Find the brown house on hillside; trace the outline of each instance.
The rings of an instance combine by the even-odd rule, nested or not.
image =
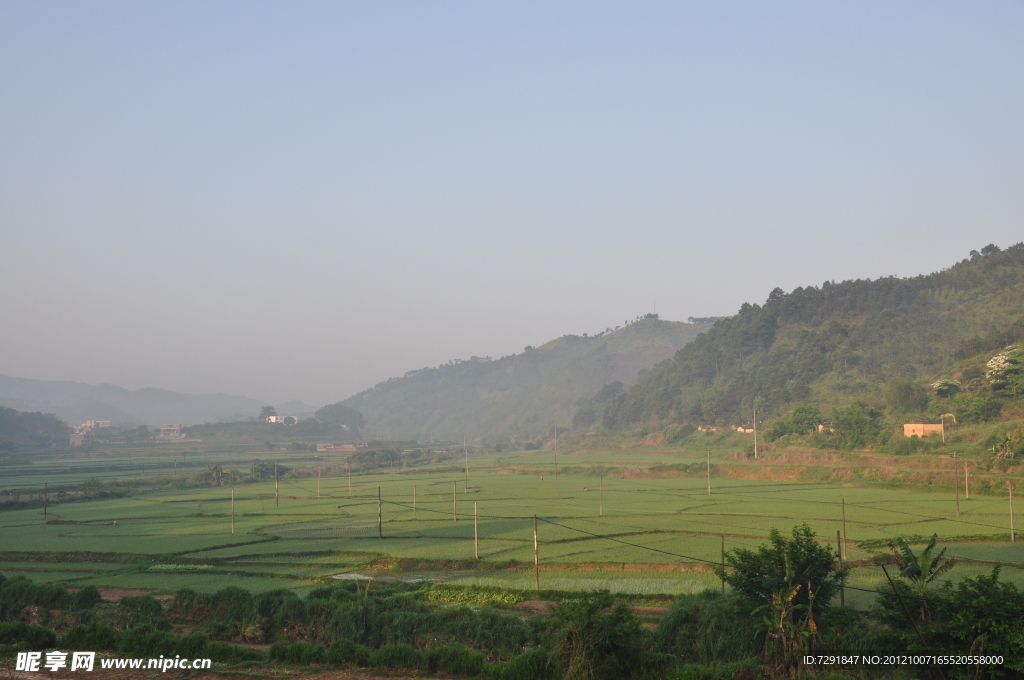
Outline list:
[[[933,423],[907,423],[903,425],[904,431],[903,433],[905,437],[923,437],[932,434],[944,435],[944,423],[937,424]]]

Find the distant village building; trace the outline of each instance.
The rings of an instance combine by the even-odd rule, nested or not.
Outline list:
[[[89,419],[75,428],[75,432],[70,435],[69,446],[75,448],[99,445],[122,445],[127,442],[124,436],[113,436],[110,432],[104,433],[100,431],[111,427],[111,421]]]
[[[904,431],[903,433],[905,437],[923,437],[932,434],[944,435],[944,424],[940,423],[936,424],[932,423],[907,423],[903,425]]]
[[[317,452],[354,452],[365,449],[369,446],[365,443],[361,443],[359,444],[333,445],[317,445]]]
[[[173,439],[181,439],[186,438],[186,435],[181,432],[182,424],[165,424],[160,427],[158,436],[162,438]]]
[[[750,434],[756,432],[752,425],[748,426],[749,425],[741,425],[736,427],[736,431],[740,433],[746,433]]]
[[[289,416],[271,415],[266,417],[265,422],[289,425],[297,424],[299,420],[297,416]]]

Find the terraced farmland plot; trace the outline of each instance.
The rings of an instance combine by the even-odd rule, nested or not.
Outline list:
[[[207,487],[151,490],[132,497],[56,505],[44,517],[41,508],[0,513],[0,539],[6,551],[128,553],[165,563],[207,563],[210,571],[150,571],[145,562],[129,567],[47,567],[47,573],[70,582],[128,587],[212,589],[241,581],[254,590],[281,587],[304,588],[337,574],[370,570],[380,576],[387,560],[410,559],[420,573],[457,582],[532,587],[532,572],[504,567],[533,564],[533,515],[538,515],[539,553],[545,587],[602,588],[632,592],[688,592],[719,583],[709,571],[610,570],[606,565],[704,565],[720,563],[723,536],[726,549],[757,547],[774,527],[784,533],[806,521],[822,540],[834,545],[842,520],[845,498],[847,550],[850,559],[865,558],[884,550],[884,541],[898,535],[961,540],[950,551],[1002,562],[1024,562],[1020,548],[1000,538],[1009,532],[1002,499],[987,496],[962,500],[959,518],[951,494],[798,483],[713,478],[710,495],[706,479],[629,476],[602,478],[588,474],[538,474],[553,462],[549,453],[473,460],[468,489],[464,472],[443,466],[353,476],[350,495],[347,476],[321,478],[319,498],[316,479],[281,479],[279,500],[273,482],[244,484],[235,490],[233,535],[231,489]],[[693,457],[642,453],[625,460],[638,469],[661,463],[693,463]],[[560,457],[560,466],[624,463],[624,454]],[[464,569],[474,563],[474,502],[476,506],[481,569]],[[880,575],[858,568],[854,579],[873,589]],[[449,564],[460,560],[462,569],[446,572],[431,563]],[[25,569],[22,558],[9,560],[11,572]],[[533,474],[511,474],[510,461]],[[958,566],[950,578],[975,572]],[[575,565],[604,565],[602,569],[577,569]]]

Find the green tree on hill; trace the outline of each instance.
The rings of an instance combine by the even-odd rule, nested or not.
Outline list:
[[[1011,345],[991,359],[987,364],[988,369],[986,376],[991,382],[992,389],[996,392],[1017,396],[1024,395],[1024,350],[1016,345]]]
[[[817,404],[805,403],[794,407],[790,413],[788,420],[789,428],[794,432],[800,434],[809,434],[816,431],[818,427],[823,421],[823,416]]]
[[[886,401],[890,408],[899,413],[917,412],[922,411],[927,407],[928,399],[925,389],[914,381],[906,378],[894,378],[886,384],[884,393]]]
[[[340,403],[337,403],[321,407],[314,415],[317,420],[329,424],[343,426],[347,428],[354,433],[358,434],[365,425],[365,419],[362,413],[350,407],[344,406]]]

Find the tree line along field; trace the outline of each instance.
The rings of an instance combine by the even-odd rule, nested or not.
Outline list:
[[[533,588],[533,516],[538,516],[540,587],[555,590],[602,590],[639,595],[674,594],[720,587],[709,566],[721,562],[721,548],[756,548],[774,527],[785,533],[804,522],[833,547],[845,526],[846,561],[854,566],[847,601],[866,606],[883,577],[869,559],[888,550],[884,542],[899,535],[920,543],[935,532],[949,552],[963,559],[948,577],[953,580],[988,572],[995,563],[1003,565],[1003,578],[1024,584],[1024,545],[1009,542],[1008,499],[994,495],[961,496],[959,518],[952,489],[906,489],[734,478],[730,469],[761,464],[737,459],[732,450],[711,451],[711,494],[707,487],[705,454],[654,447],[643,451],[601,451],[582,456],[559,456],[556,482],[554,453],[533,451],[471,456],[468,486],[462,459],[430,465],[359,472],[349,477],[340,461],[317,460],[310,452],[261,454],[263,461],[299,469],[312,463],[322,476],[281,477],[277,500],[274,480],[234,482],[234,534],[230,487],[174,485],[210,462],[243,468],[256,454],[179,451],[177,478],[168,453],[157,468],[151,456],[102,456],[39,462],[31,475],[3,477],[4,495],[47,483],[51,488],[100,477],[127,480],[133,464],[153,484],[133,487],[127,495],[87,500],[70,495],[53,506],[0,511],[0,573],[26,573],[36,580],[76,586],[88,585],[173,591],[184,586],[209,592],[234,584],[256,591],[287,587],[303,592],[340,577],[422,580],[523,589]],[[474,558],[474,509],[477,517],[479,561]],[[664,469],[682,469],[685,476],[659,476]]]

